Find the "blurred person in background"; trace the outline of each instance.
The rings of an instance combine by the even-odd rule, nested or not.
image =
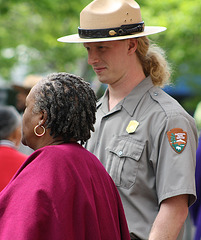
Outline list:
[[[195,173],[196,185],[197,201],[190,207],[190,211],[191,217],[193,221],[195,228],[194,240],[200,240],[201,238],[201,136],[199,139],[199,142],[196,154],[196,169]]]
[[[42,76],[38,75],[28,75],[24,80],[22,84],[13,84],[13,87],[16,92],[16,105],[15,105],[17,109],[20,113],[23,113],[25,109],[25,101],[27,96],[31,89],[38,81],[42,79]]]
[[[198,130],[200,136],[201,130],[201,101],[197,104],[194,114],[194,116]]]
[[[16,103],[15,105],[19,113],[22,115],[25,109],[25,104],[26,98],[32,87],[38,82],[42,79],[42,76],[38,75],[28,75],[24,80],[22,84],[14,84],[13,87],[16,92]],[[25,154],[30,155],[33,151],[33,150],[26,146],[24,146],[21,142],[19,149],[19,151]]]
[[[5,187],[19,168],[26,159],[28,157],[24,154],[19,152],[17,149],[19,147],[21,140],[21,116],[13,106],[0,106],[0,191]]]
[[[193,223],[195,227],[194,240],[200,240],[201,238],[201,133],[201,102],[199,102],[197,106],[195,111],[194,116],[198,130],[199,134],[199,142],[198,147],[196,153],[196,168],[195,173],[196,185],[197,201],[191,206],[190,211],[190,215],[193,221]]]
[[[36,151],[26,160],[26,161],[0,196],[0,215],[0,239],[31,240],[125,240],[129,240],[129,234],[123,208],[118,191],[114,183],[100,162],[93,154],[89,152],[82,146],[90,137],[90,132],[94,130],[96,106],[96,97],[89,84],[79,77],[68,73],[55,73],[49,75],[37,83],[32,89],[26,99],[26,107],[23,117],[23,133],[22,142]]]

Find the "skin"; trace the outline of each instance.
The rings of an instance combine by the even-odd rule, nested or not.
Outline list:
[[[89,43],[83,43],[88,52],[88,64],[91,65],[101,83],[108,84],[109,96],[109,111],[113,108],[124,98],[131,92],[133,88],[137,86],[141,81],[145,79],[145,74],[136,53],[137,45],[138,43],[136,39],[126,39],[128,40]],[[149,240],[165,240],[167,239],[176,240],[179,233],[188,213],[188,195],[179,195],[165,200],[161,203],[159,212],[154,222],[150,235]]]
[[[28,91],[19,91],[16,96],[16,107],[19,112],[23,112],[25,108],[25,104],[26,98],[28,94]]]
[[[12,133],[7,139],[13,142],[14,143],[16,148],[18,148],[21,142],[21,136],[22,138],[21,129],[21,125],[19,125]]]
[[[23,144],[28,146],[34,150],[36,150],[45,146],[50,145],[55,145],[60,144],[63,142],[61,137],[53,138],[50,134],[50,129],[46,129],[44,135],[40,137],[36,136],[34,132],[34,128],[36,125],[43,126],[45,127],[45,123],[47,118],[47,114],[45,111],[41,111],[36,113],[33,110],[35,104],[35,100],[34,96],[36,92],[36,91],[40,91],[40,85],[36,84],[31,90],[26,99],[26,107],[23,116],[22,137],[22,142]],[[39,134],[43,132],[42,128],[38,127],[37,129],[37,133],[39,133]]]
[[[160,210],[154,222],[149,238],[149,240],[168,240],[168,239],[172,240],[176,240],[179,233],[187,217],[188,213],[188,195],[181,195],[170,198],[169,198],[163,201],[161,205]]]
[[[143,80],[145,76],[139,61],[135,52],[137,48],[137,39],[128,39],[126,40],[117,41],[113,41],[94,43],[85,43],[84,46],[88,52],[88,62],[92,67],[96,74],[100,82],[108,84],[109,92],[109,109],[111,109],[120,101],[129,94],[131,90]]]

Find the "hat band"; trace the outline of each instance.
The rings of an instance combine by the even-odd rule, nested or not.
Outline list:
[[[97,29],[80,29],[82,28],[78,27],[78,33],[81,39],[82,38],[101,38],[110,37],[123,36],[132,34],[145,31],[144,30],[144,22],[141,22],[136,24],[122,25],[121,27],[115,28]]]

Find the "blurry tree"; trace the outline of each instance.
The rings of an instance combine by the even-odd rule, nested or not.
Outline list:
[[[153,1],[145,0],[141,0],[142,9],[143,15],[145,19],[145,24],[148,23],[152,25],[161,25],[167,27],[167,31],[162,34],[153,35],[153,39],[158,39],[160,44],[163,48],[167,50],[168,57],[174,68],[175,72],[175,76],[179,76],[184,74],[195,75],[201,75],[201,70],[200,66],[201,56],[200,52],[201,46],[201,0],[190,0],[192,1],[184,0],[162,0],[151,0]]]
[[[201,60],[201,11],[201,0],[163,0],[164,1],[158,0],[140,0],[141,10],[146,24],[151,25],[159,25],[167,27],[167,30],[163,33],[150,36],[150,38],[157,42],[166,52],[173,69],[172,79],[171,80],[180,84],[184,83],[185,85],[189,87],[189,91],[192,89],[194,93],[181,99],[180,102],[188,112],[193,113],[198,102],[201,101],[201,66],[200,68]]]
[[[77,58],[81,57],[85,51],[80,45],[72,46],[57,42],[57,38],[63,35],[76,32],[76,30],[79,25],[79,13],[84,6],[88,3],[86,0],[78,0],[74,1],[66,0],[42,0],[38,1],[34,0],[0,0],[0,75],[9,80],[10,78],[10,70],[17,64],[27,64],[29,68],[29,72],[33,72],[42,73],[50,71],[73,71],[73,64]]]
[[[9,80],[11,69],[19,63],[28,65],[28,72],[41,73],[53,71],[66,71],[73,72],[81,65],[77,65],[77,59],[84,57],[86,60],[86,53],[81,44],[67,44],[57,42],[56,38],[69,34],[76,33],[79,25],[79,12],[91,1],[87,0],[23,0],[0,0],[0,75]],[[201,46],[201,0],[162,0],[137,0],[140,5],[143,19],[147,25],[159,25],[167,27],[167,31],[150,37],[167,51],[168,58],[172,64],[174,69],[173,80],[182,75],[188,76],[190,78],[196,75],[201,77],[201,71],[200,64],[201,56],[200,52]]]

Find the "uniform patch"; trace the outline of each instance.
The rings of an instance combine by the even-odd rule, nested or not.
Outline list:
[[[174,150],[175,152],[180,153],[185,149],[187,142],[187,133],[180,128],[175,128],[167,132],[168,140],[171,146]]]
[[[127,132],[130,133],[134,133],[139,124],[140,123],[135,120],[131,120],[128,125],[126,129]]]

